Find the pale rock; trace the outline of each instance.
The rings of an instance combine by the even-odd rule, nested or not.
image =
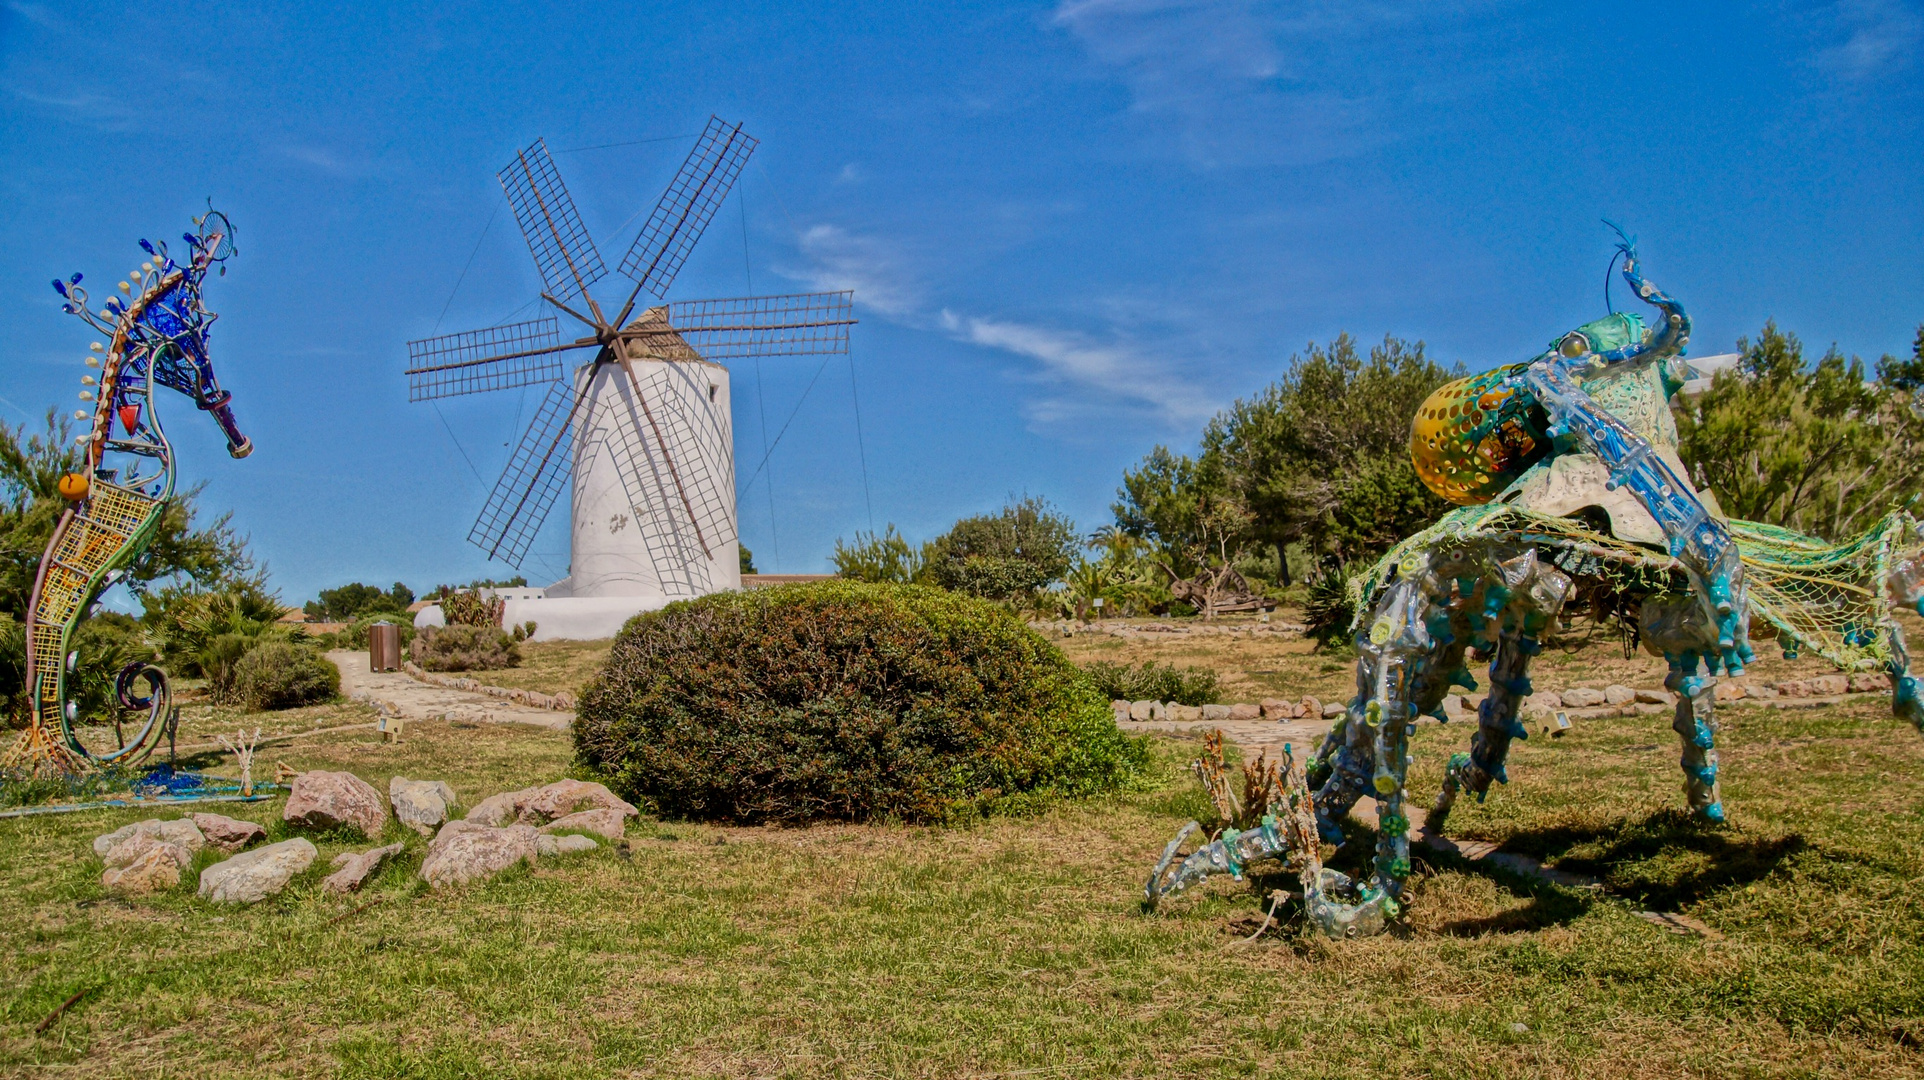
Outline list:
[[[1269,720],[1283,720],[1293,718],[1294,710],[1290,703],[1279,699],[1267,698],[1258,702],[1261,718]]]
[[[1300,710],[1297,715],[1300,718],[1316,719],[1324,715],[1324,707],[1321,701],[1312,696],[1305,696],[1299,704]]]
[[[405,848],[400,842],[357,853],[348,852],[336,856],[332,864],[337,870],[323,881],[322,886],[325,891],[342,895],[359,890],[370,875],[388,858],[398,854]]]
[[[1262,713],[1257,705],[1247,703],[1240,703],[1229,706],[1230,712],[1229,719],[1236,721],[1247,721],[1259,719]]]
[[[541,833],[558,833],[568,830],[591,832],[609,839],[620,839],[625,831],[625,816],[620,812],[612,809],[600,808],[567,815],[539,828]]]
[[[1636,689],[1635,694],[1636,703],[1666,706],[1674,705],[1676,701],[1676,695],[1665,689]]]
[[[424,836],[431,836],[436,828],[450,816],[450,810],[457,801],[454,790],[443,781],[414,780],[397,776],[390,779],[389,798],[395,817],[399,822]]]
[[[443,825],[430,845],[420,871],[422,878],[437,887],[460,884],[491,877],[523,861],[533,862],[538,853],[538,832],[531,826],[519,824],[497,827],[457,820]]]
[[[201,897],[214,902],[235,903],[254,903],[281,891],[293,877],[310,866],[318,854],[313,844],[304,838],[297,837],[242,853],[207,868],[201,872],[198,892]]]
[[[282,816],[285,821],[298,827],[317,829],[355,828],[371,839],[378,838],[384,829],[387,815],[387,806],[379,791],[352,773],[317,770],[299,774],[295,778]]]
[[[1347,706],[1340,702],[1331,702],[1323,704],[1322,715],[1325,719],[1334,719],[1343,716],[1347,710]]]
[[[564,779],[537,789],[519,810],[517,821],[522,824],[538,824],[563,817],[581,810],[594,809],[608,809],[618,811],[623,817],[639,817],[638,809],[615,795],[602,784],[571,779]]]
[[[124,868],[144,858],[148,853],[157,848],[167,848],[179,867],[184,869],[191,861],[194,854],[184,846],[165,839],[153,833],[134,833],[112,846],[102,858],[105,866],[109,869]]]
[[[1878,673],[1861,673],[1849,676],[1847,683],[1850,692],[1861,693],[1887,691],[1892,687],[1888,674]]]
[[[1831,696],[1843,694],[1848,692],[1848,679],[1842,675],[1827,675],[1813,678],[1808,681],[1813,695],[1822,696]]]
[[[1130,721],[1130,702],[1118,700],[1111,703],[1117,723]]]
[[[209,844],[228,854],[236,852],[257,841],[266,839],[266,829],[257,823],[235,819],[223,815],[207,813],[196,813],[191,816],[193,822]]]
[[[1442,707],[1445,717],[1452,722],[1465,722],[1474,720],[1476,716],[1475,708],[1463,694],[1449,694],[1443,699]]]
[[[1638,702],[1632,707],[1636,715],[1646,716],[1661,715],[1671,712],[1674,706],[1648,702]]]
[[[139,836],[117,845],[115,852],[138,852],[125,864],[111,865],[102,874],[102,885],[109,891],[125,896],[137,896],[171,889],[179,884],[181,871],[191,862],[192,855],[179,845],[148,836]]]
[[[1740,683],[1727,680],[1718,681],[1713,692],[1714,701],[1731,701],[1743,699],[1746,695],[1746,688]]]
[[[1560,695],[1554,692],[1543,692],[1529,695],[1519,704],[1519,716],[1541,720],[1550,720],[1556,712],[1573,706],[1566,694]]]
[[[1811,688],[1806,680],[1790,680],[1776,684],[1776,688],[1781,696],[1796,698],[1811,696]]]
[[[1156,721],[1164,721],[1170,719],[1169,705],[1164,702],[1159,701],[1151,703],[1150,714],[1150,719]]]
[[[1203,707],[1191,705],[1176,704],[1170,710],[1171,718],[1177,721],[1198,721],[1202,719]]]
[[[1225,721],[1230,718],[1230,708],[1224,705],[1216,704],[1207,704],[1202,706],[1202,720],[1215,722]]]
[[[151,836],[187,849],[190,853],[199,851],[206,846],[206,839],[191,819],[178,819],[170,820],[148,819],[125,826],[95,838],[92,843],[95,853],[104,858],[111,849],[136,834]]]
[[[489,797],[469,809],[465,816],[466,821],[494,827],[503,826],[514,822],[522,807],[539,788],[531,787],[514,791],[500,793]]]
[[[1618,706],[1633,704],[1636,700],[1636,692],[1633,688],[1619,684],[1612,684],[1604,688],[1605,703]]]
[[[536,841],[538,853],[545,856],[576,853],[594,850],[600,846],[592,838],[578,834],[556,835],[542,833],[537,835]]]
[[[1157,703],[1144,700],[1140,700],[1131,703],[1130,710],[1130,718],[1135,721],[1147,721],[1151,719],[1151,707]]]
[[[1588,708],[1604,704],[1607,699],[1604,691],[1585,687],[1566,689],[1560,695],[1564,706],[1577,709]]]
[[[1773,699],[1779,696],[1778,692],[1773,685],[1754,681],[1748,681],[1743,684],[1746,699],[1765,700]]]

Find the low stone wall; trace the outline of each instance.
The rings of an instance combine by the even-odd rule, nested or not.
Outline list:
[[[576,706],[575,696],[571,692],[563,691],[552,695],[536,691],[501,687],[484,684],[470,677],[426,671],[410,660],[403,663],[402,670],[414,679],[433,685],[491,696],[538,708],[544,708],[559,711],[573,711]]]
[[[1346,703],[1324,702],[1307,695],[1295,703],[1272,698],[1251,704],[1188,706],[1172,702],[1115,700],[1111,703],[1118,721],[1235,721],[1334,718],[1344,712]],[[1560,711],[1571,719],[1592,719],[1628,715],[1655,715],[1672,711],[1678,696],[1667,690],[1612,685],[1600,688],[1578,687],[1559,691],[1540,691],[1525,699],[1521,712],[1524,717],[1547,720]],[[1889,693],[1892,684],[1885,674],[1836,674],[1774,683],[1748,679],[1721,679],[1714,692],[1717,701],[1762,704],[1817,704],[1839,700],[1850,694]],[[1443,713],[1452,720],[1474,720],[1483,697],[1452,693],[1443,700]]]
[[[1172,635],[1207,636],[1300,636],[1307,628],[1302,624],[1279,621],[1214,623],[1201,621],[1180,624],[1164,622],[1135,623],[1119,620],[1096,621],[1085,623],[1072,620],[1031,621],[1030,626],[1039,631],[1067,637],[1082,634],[1101,634],[1125,639],[1160,638]]]

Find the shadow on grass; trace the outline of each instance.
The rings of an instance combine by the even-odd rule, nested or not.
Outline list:
[[[1533,854],[1560,870],[1598,877],[1612,893],[1658,910],[1676,911],[1710,896],[1761,881],[1808,846],[1801,834],[1754,836],[1726,827],[1707,824],[1680,810],[1664,809],[1637,820],[1600,821],[1594,824],[1564,824],[1519,832],[1505,841],[1502,849]]]

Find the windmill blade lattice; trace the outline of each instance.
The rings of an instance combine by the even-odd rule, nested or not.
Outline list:
[[[645,291],[657,297],[663,297],[713,215],[729,193],[746,160],[759,143],[741,131],[741,125],[729,125],[712,115],[706,128],[664,194],[620,265],[620,270]]]
[[[852,315],[852,291],[674,302],[668,306],[668,322],[672,330],[708,360],[763,356],[847,353]]]
[[[497,174],[549,293],[564,301],[586,293],[588,287],[606,275],[606,267],[583,224],[542,139],[538,139]]]
[[[568,483],[572,469],[573,421],[581,398],[566,382],[553,382],[467,538],[488,553],[490,558],[499,558],[518,569],[559,494]]]
[[[546,318],[408,342],[410,401],[417,402],[452,396],[546,383],[559,379],[564,374],[557,318]]]

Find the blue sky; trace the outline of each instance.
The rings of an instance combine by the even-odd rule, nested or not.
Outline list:
[[[1023,5],[346,4],[342,6],[0,5],[0,215],[8,242],[0,253],[0,414],[12,424],[73,403],[88,335],[46,283],[74,270],[110,282],[138,261],[136,237],[177,235],[209,195],[237,223],[240,258],[209,289],[217,366],[258,452],[237,463],[183,400],[168,428],[207,511],[231,510],[289,601],[353,579],[423,586],[504,571],[462,540],[534,399],[508,393],[410,406],[402,373],[407,339],[501,322],[535,298],[539,281],[493,176],[518,147],[545,136],[603,252],[618,253],[711,112],[744,124],[762,146],[676,284],[676,299],[827,287],[857,290],[853,361],[867,489],[848,364],[805,358],[733,365],[739,476],[747,479],[771,435],[794,417],[761,480],[740,493],[743,536],[763,570],[822,572],[836,536],[892,521],[918,540],[1015,492],[1047,495],[1088,529],[1103,523],[1121,472],[1158,442],[1189,449],[1209,414],[1272,379],[1307,341],[1400,334],[1473,369],[1524,358],[1554,334],[1601,314],[1607,215],[1638,235],[1649,274],[1694,312],[1697,354],[1726,351],[1766,320],[1869,358],[1906,349],[1924,313],[1924,11],[1897,0],[1741,5],[1281,4],[1083,0]],[[558,510],[525,569],[537,584],[564,573],[568,538]]]

